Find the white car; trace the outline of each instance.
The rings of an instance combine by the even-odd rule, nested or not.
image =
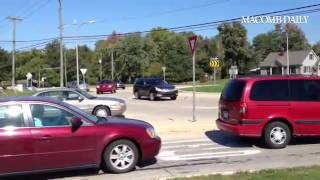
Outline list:
[[[97,97],[90,94],[85,91],[79,89],[61,88],[52,88],[54,89],[49,89],[40,91],[34,94],[33,96],[44,96],[49,97],[60,100],[75,106],[88,113],[90,113],[94,115],[102,117],[113,116],[122,116],[126,109],[126,104],[124,100],[118,98],[106,97]]]

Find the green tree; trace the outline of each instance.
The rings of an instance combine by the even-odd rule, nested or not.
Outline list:
[[[293,24],[286,24],[284,29],[280,24],[276,24],[274,30],[273,30],[269,32],[260,34],[256,36],[253,40],[252,49],[254,53],[254,56],[256,60],[256,64],[257,64],[265,59],[264,58],[271,52],[275,52],[284,51],[286,50],[286,35],[285,28],[288,32],[289,44],[289,50],[300,50],[309,49],[310,47],[304,33],[297,25]]]
[[[312,46],[312,48],[319,57],[320,55],[320,41],[317,42],[317,43]]]
[[[224,54],[225,56],[223,65],[222,70],[222,77],[226,77],[227,69],[232,65],[237,65],[239,70],[239,74],[248,72],[247,71],[250,67],[252,63],[251,60],[251,56],[249,48],[249,44],[247,40],[247,32],[244,26],[237,22],[233,23],[229,23],[223,24],[218,27],[219,33],[220,38],[221,36],[222,43],[224,50]]]
[[[9,53],[3,49],[1,47],[0,49],[0,81],[6,81],[10,80],[11,76],[11,65],[12,65]]]

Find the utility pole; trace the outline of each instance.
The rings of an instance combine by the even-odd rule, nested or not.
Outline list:
[[[66,52],[64,52],[64,69],[65,81],[65,85],[67,85],[67,63]]]
[[[13,24],[13,42],[12,57],[12,88],[16,87],[15,86],[15,52],[16,38],[15,40],[16,36],[16,23],[17,21],[21,21],[22,19],[17,17],[11,16],[7,17],[7,19],[11,21]]]
[[[76,26],[76,29],[78,36],[76,40],[76,48],[75,46],[76,50],[76,75],[77,83],[77,87],[79,87],[79,68],[80,70],[79,65],[79,56],[78,41],[80,40],[79,35],[80,29],[83,25],[87,24],[91,24],[96,22],[95,20],[91,20],[83,22],[80,22],[80,23],[75,19],[74,18],[74,22],[71,24]]]
[[[286,41],[287,55],[286,60],[287,58],[287,75],[290,75],[290,65],[289,61],[290,63],[289,58],[289,42],[288,31],[288,27],[286,30]]]
[[[102,54],[101,52],[99,61],[100,67],[100,82],[102,79]]]
[[[58,0],[59,4],[59,22],[60,38],[60,87],[63,87],[64,85],[63,78],[64,74],[63,63],[64,65],[63,56],[63,26],[62,9],[62,0]]]
[[[114,61],[113,50],[112,48],[111,55],[111,75],[113,81],[114,79]]]

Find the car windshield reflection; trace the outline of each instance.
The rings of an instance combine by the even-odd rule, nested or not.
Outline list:
[[[83,90],[77,89],[76,91],[82,95],[89,99],[96,99],[97,97],[92,95],[87,92]]]

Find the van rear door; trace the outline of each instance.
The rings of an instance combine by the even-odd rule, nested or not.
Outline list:
[[[222,121],[233,124],[237,124],[241,118],[241,108],[243,96],[244,89],[246,82],[245,80],[233,79],[228,82],[223,91],[220,98],[219,107],[219,117]]]

